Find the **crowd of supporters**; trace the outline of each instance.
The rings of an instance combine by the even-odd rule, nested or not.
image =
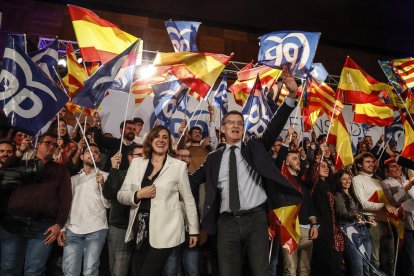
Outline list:
[[[85,137],[78,127],[69,125],[63,108],[45,133],[36,139],[13,129],[6,133],[0,143],[1,199],[0,239],[1,245],[1,275],[191,275],[368,275],[382,272],[388,275],[414,275],[414,174],[412,162],[399,156],[394,144],[385,143],[383,136],[375,144],[371,136],[365,136],[359,143],[354,163],[337,171],[335,167],[336,149],[326,143],[326,135],[303,137],[290,128],[282,137],[280,131],[265,133],[261,141],[268,152],[261,152],[262,148],[252,142],[244,146],[239,138],[243,133],[243,117],[235,111],[224,118],[220,126],[215,126],[214,110],[210,108],[211,118],[208,137],[203,138],[202,129],[197,126],[188,129],[183,121],[182,139],[174,140],[166,128],[156,127],[142,134],[144,120],[137,118],[120,123],[121,139],[113,137],[102,129],[99,114],[93,114],[91,126],[85,125]],[[289,226],[295,223],[296,216],[285,219],[281,217],[272,236],[266,227],[276,223],[254,215],[272,211],[264,201],[270,198],[269,185],[273,172],[278,178],[275,192],[285,199],[284,208],[290,202],[297,207],[298,229],[296,237]],[[238,187],[236,208],[232,196],[232,161],[237,164]],[[264,154],[273,163],[270,167],[254,159],[257,154]],[[220,150],[230,164],[217,163],[215,157]],[[289,201],[287,194],[294,197],[300,194],[299,201]],[[259,255],[267,256],[266,265],[261,262]],[[158,183],[174,183],[168,189]],[[266,245],[261,247],[253,245],[261,243],[263,235]],[[210,183],[216,183],[213,194]],[[141,176],[142,183],[134,183]],[[353,229],[350,236],[345,229]],[[179,174],[183,168],[186,176]],[[239,151],[228,145],[236,145]],[[358,247],[364,248],[361,255]],[[243,153],[247,147],[251,152]],[[251,181],[257,184],[249,187]]]

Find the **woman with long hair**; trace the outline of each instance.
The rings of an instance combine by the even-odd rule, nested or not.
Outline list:
[[[351,227],[358,233],[353,233],[353,239],[358,239],[365,249],[365,252],[358,253],[358,250],[352,242],[345,236],[345,258],[348,271],[350,275],[357,276],[369,275],[369,267],[368,263],[364,261],[361,253],[365,255],[366,259],[369,261],[371,253],[371,242],[368,231],[365,225],[366,220],[368,220],[372,223],[375,223],[372,218],[365,217],[362,212],[362,208],[353,193],[351,188],[352,182],[351,176],[346,170],[341,170],[336,175],[336,182],[339,189],[335,196],[336,214],[339,225],[346,227]]]
[[[336,222],[335,211],[335,199],[334,195],[335,191],[334,184],[335,184],[330,175],[329,165],[326,160],[323,160],[318,163],[314,163],[311,169],[311,181],[313,185],[311,193],[314,206],[316,210],[318,221],[320,225],[318,238],[313,242],[313,251],[311,265],[311,275],[328,275],[339,276],[343,274],[341,269],[342,263],[342,253],[344,250],[344,237],[340,231]]]
[[[72,142],[69,135],[66,121],[62,119],[58,120],[55,120],[51,125],[49,129],[50,131],[58,136],[57,142],[59,146],[55,154],[54,158],[56,162],[60,164],[65,165],[69,162],[73,162],[76,160],[71,160],[73,156],[76,151],[77,147],[76,143]]]
[[[196,207],[189,183],[186,163],[171,157],[173,153],[171,135],[168,129],[162,126],[155,126],[148,134],[144,142],[144,158],[137,158],[133,159],[124,182],[117,196],[120,203],[131,206],[129,222],[125,242],[133,241],[134,247],[130,269],[130,275],[161,275],[166,261],[173,249],[185,241],[184,216],[181,208],[180,197],[184,205],[185,214],[190,237],[189,246],[194,247],[198,242],[199,226]]]

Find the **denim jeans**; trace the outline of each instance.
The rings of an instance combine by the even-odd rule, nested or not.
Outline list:
[[[184,272],[184,275],[189,276],[199,276],[199,267],[198,269],[199,261],[199,251],[198,247],[192,248],[188,248],[188,237],[186,234],[186,241],[181,245],[177,247],[173,250],[168,258],[163,271],[163,276],[177,276],[179,272],[180,265],[182,260]]]
[[[113,276],[127,276],[129,271],[130,261],[132,255],[134,242],[125,243],[126,229],[124,229],[112,226],[110,224],[108,234],[108,242],[109,264],[110,274]]]
[[[36,276],[37,275],[44,275],[45,271],[45,266],[52,248],[51,244],[46,245],[43,240],[47,237],[44,234],[48,228],[55,223],[51,220],[34,220],[30,218],[18,218],[18,223],[15,224],[11,233],[2,226],[0,226],[1,262],[1,275],[4,276],[21,275],[24,266],[24,275]],[[10,226],[9,222],[2,222],[6,225]]]
[[[362,257],[355,247],[352,244],[349,238],[345,237],[346,244],[345,253],[345,257],[347,262],[347,266],[349,269],[350,275],[357,276],[368,276],[370,275],[368,263],[364,261]],[[355,228],[356,228],[358,232],[353,238],[359,240],[358,244],[362,242],[366,251],[366,256],[368,256],[368,262],[370,259],[372,249],[370,237],[367,228],[362,224],[355,224]]]
[[[277,268],[279,259],[280,245],[278,237],[275,236],[272,242],[271,248],[272,248],[270,260],[270,268],[271,276],[277,276]]]
[[[76,234],[67,229],[66,232],[67,239],[64,247],[63,254],[62,267],[64,275],[76,276],[81,274],[82,256],[83,258],[83,275],[97,276],[99,273],[100,255],[105,242],[108,230],[106,229],[99,230],[88,234]]]

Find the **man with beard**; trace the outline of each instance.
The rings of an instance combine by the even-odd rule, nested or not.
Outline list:
[[[53,156],[58,146],[57,141],[57,137],[53,134],[46,133],[40,136],[38,140],[36,157],[42,164],[42,175],[31,175],[30,177],[23,179],[23,183],[13,190],[9,200],[7,210],[9,215],[2,218],[0,230],[1,244],[1,275],[20,275],[23,269],[25,275],[44,275],[45,269],[45,265],[49,257],[53,243],[57,237],[68,216],[71,204],[72,194],[69,174],[65,167],[53,161]]]
[[[134,141],[135,137],[135,126],[134,121],[130,120],[125,120],[125,128],[123,136],[123,139],[119,138],[104,137],[98,112],[93,113],[93,118],[96,128],[94,134],[94,141],[99,147],[101,151],[104,149],[107,151],[108,156],[112,156],[119,151],[120,145],[122,141],[123,144],[121,154],[122,158],[119,167],[120,170],[124,170],[128,168],[128,153],[131,148],[135,145]],[[123,121],[120,125],[120,134],[122,134],[124,123]],[[107,167],[103,170],[109,171],[109,167]],[[108,161],[108,166],[110,165]]]
[[[106,215],[106,208],[110,207],[111,203],[104,198],[102,191],[108,173],[94,170],[94,163],[100,162],[100,152],[96,144],[91,144],[89,148],[84,148],[81,157],[83,164],[82,170],[71,178],[73,196],[70,214],[63,230],[59,233],[58,240],[58,244],[64,247],[63,251],[62,268],[65,275],[80,275],[82,262],[83,258],[83,271],[84,275],[98,275],[99,271],[99,261],[101,252],[105,242],[108,230],[108,225]]]

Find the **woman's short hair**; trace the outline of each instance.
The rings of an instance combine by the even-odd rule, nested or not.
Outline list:
[[[151,129],[147,135],[145,141],[144,139],[143,148],[145,158],[150,159],[152,155],[153,150],[152,145],[153,140],[155,139],[161,130],[166,130],[168,134],[168,149],[167,153],[171,155],[175,154],[174,153],[172,145],[172,140],[170,131],[165,127],[160,125]]]

